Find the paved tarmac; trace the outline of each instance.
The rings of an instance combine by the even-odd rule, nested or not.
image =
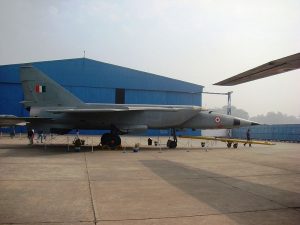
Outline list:
[[[85,148],[82,152],[66,151],[68,147],[61,145],[42,145],[28,146],[24,138],[9,139],[0,136],[0,224],[64,224],[87,225],[91,224],[112,225],[154,225],[158,224],[169,225],[203,224],[230,225],[236,224],[247,225],[290,225],[300,225],[300,144],[279,143],[274,146],[255,146],[251,148],[242,146],[237,149],[228,150],[222,143],[215,144],[206,151],[193,144],[178,140],[188,145],[175,150],[160,149],[156,147],[149,148],[143,147],[139,153],[133,153],[128,147],[126,151],[121,150],[107,151],[99,150],[92,152],[90,147]],[[137,138],[133,140],[129,138],[126,143],[146,142],[145,138]]]

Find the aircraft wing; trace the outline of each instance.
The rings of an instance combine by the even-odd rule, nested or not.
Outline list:
[[[118,106],[120,107],[87,108],[70,108],[50,109],[45,111],[50,112],[56,114],[65,113],[71,115],[80,115],[86,114],[90,115],[94,114],[105,113],[137,111],[156,111],[173,112],[177,112],[181,110],[193,111],[196,112],[205,110],[198,106],[190,107],[186,107],[158,106]],[[19,117],[12,115],[0,115],[0,127],[6,127],[18,125],[19,126],[24,126],[28,123],[35,122],[45,122],[50,121],[53,119],[48,117],[44,118],[40,117]]]
[[[270,145],[275,145],[274,143],[265,141],[249,140],[251,141],[240,139],[236,139],[228,138],[216,137],[198,136],[179,136],[182,138],[197,139],[204,140],[208,140],[219,141],[227,143],[234,143],[253,144]]]
[[[182,110],[187,110],[200,111],[204,110],[200,107],[187,108],[181,107],[167,107],[137,106],[123,106],[125,107],[113,108],[75,108],[55,109],[50,109],[46,112],[59,113],[77,114],[84,113],[96,113],[115,112],[119,112],[138,111],[159,111],[176,112]]]
[[[227,86],[231,86],[244,83],[255,80],[282,73],[286,72],[300,68],[300,53],[299,53],[292,55],[279,59],[272,61],[257,67],[244,72],[237,75],[224,80],[214,84],[215,85]]]

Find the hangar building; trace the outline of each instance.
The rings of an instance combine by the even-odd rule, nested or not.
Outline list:
[[[37,62],[30,63],[35,67],[42,71],[85,102],[94,103],[142,104],[190,105],[202,106],[202,98],[201,94],[203,86],[190,83],[153,74],[132,69],[101,62],[86,58],[71,59]],[[12,65],[4,65],[0,66],[0,114],[10,114],[18,116],[28,116],[28,112],[23,107],[20,103],[24,98],[20,82],[19,73],[19,68],[21,64],[14,64]],[[148,135],[167,135],[166,131],[148,131]],[[199,135],[199,132],[186,131],[185,134],[195,134]],[[89,133],[98,134],[99,132],[94,131]],[[21,131],[25,131],[24,127]]]

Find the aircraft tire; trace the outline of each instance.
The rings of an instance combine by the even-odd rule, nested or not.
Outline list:
[[[119,135],[112,135],[111,141],[109,147],[110,145],[111,149],[115,149],[117,147],[121,145],[121,139]]]
[[[101,145],[103,146],[107,146],[111,148],[111,149],[115,149],[116,147],[121,145],[121,139],[119,135],[117,135],[109,133],[106,133],[102,135],[101,140]]]
[[[101,137],[101,145],[103,146],[108,145],[110,137],[110,133],[104,133]]]
[[[169,140],[167,145],[169,145],[167,146],[171,149],[175,149],[177,147],[177,143],[178,142]]]

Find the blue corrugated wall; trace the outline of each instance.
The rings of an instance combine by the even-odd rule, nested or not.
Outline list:
[[[300,142],[300,124],[281,124],[279,125],[265,125],[253,126],[249,128],[250,130],[251,138],[259,140],[266,140],[281,141]],[[245,128],[233,129],[232,132],[232,136],[233,138],[237,138],[246,139],[246,134],[248,127],[243,127]]]
[[[96,102],[107,103],[114,103],[115,99],[115,88],[125,88],[125,103],[132,104],[167,104],[190,105],[202,105],[201,96],[202,86],[161,76],[114,65],[80,57],[79,59],[72,59],[38,62],[30,63],[39,69],[66,88],[85,102],[96,103]],[[0,114],[11,114],[19,116],[28,116],[28,113],[19,102],[23,100],[23,94],[20,83],[19,76],[19,70],[20,64],[8,65],[0,66]],[[149,135],[165,134],[168,132],[162,131],[150,131]],[[188,134],[196,134],[189,130]],[[92,131],[91,133],[95,134],[100,132]]]

